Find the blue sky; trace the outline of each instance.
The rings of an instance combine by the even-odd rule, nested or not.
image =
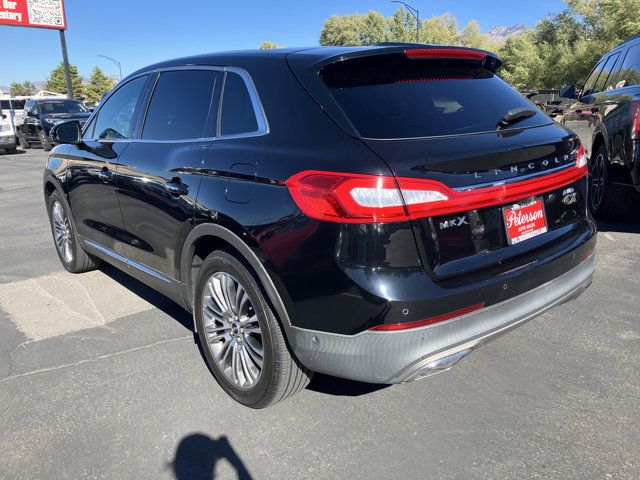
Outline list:
[[[91,0],[65,0],[68,29],[66,35],[70,62],[78,66],[81,75],[88,76],[93,66],[98,65],[109,75],[117,74],[116,66],[96,55],[102,54],[117,58],[122,64],[124,75],[148,64],[168,58],[222,50],[255,48],[266,39],[287,47],[316,45],[324,20],[332,14],[365,13],[371,8],[389,16],[398,6],[386,0],[246,0],[242,1],[204,0],[112,0],[108,2]],[[457,17],[460,26],[475,18],[484,32],[495,26],[509,26],[520,23],[532,26],[545,15],[561,11],[564,7],[562,0],[498,0],[488,1],[466,0],[413,0],[406,2],[419,9],[423,18],[448,12]],[[8,85],[12,81],[43,81],[61,59],[58,31],[0,26],[0,42],[3,52],[0,70],[0,85]]]

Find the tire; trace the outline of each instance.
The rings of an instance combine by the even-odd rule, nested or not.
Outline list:
[[[200,344],[210,370],[222,388],[234,399],[245,406],[256,409],[263,408],[276,403],[304,389],[310,381],[312,373],[300,365],[289,350],[280,325],[252,273],[234,256],[224,251],[218,250],[210,254],[203,263],[196,282],[194,313]]]
[[[53,144],[51,143],[47,134],[45,131],[41,129],[38,133],[38,136],[40,140],[42,147],[44,151],[49,151],[53,148]]]
[[[86,253],[80,244],[71,215],[66,203],[62,200],[58,192],[54,191],[49,197],[47,203],[47,209],[49,217],[52,234],[58,255],[62,264],[66,270],[72,273],[82,273],[96,269],[100,264],[100,260]]]
[[[30,149],[31,147],[30,143],[26,140],[25,136],[19,131],[17,131],[16,136],[17,137],[20,148],[25,149]]]
[[[11,154],[11,155],[19,153],[16,147],[12,147],[14,148],[6,148],[5,150],[7,154]]]
[[[609,160],[606,146],[601,145],[596,151],[591,162],[589,190],[589,206],[594,216],[599,219],[613,219],[623,217],[628,212],[633,200],[632,196],[634,192],[629,190],[611,185],[609,177]]]

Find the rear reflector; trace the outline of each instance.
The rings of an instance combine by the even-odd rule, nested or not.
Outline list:
[[[418,49],[408,49],[404,50],[405,55],[410,58],[453,58],[460,59],[481,60],[487,57],[486,53],[475,50],[460,48],[422,48]]]
[[[576,164],[560,171],[518,182],[498,184],[486,187],[455,190],[440,182],[432,180],[400,177],[367,175],[320,171],[304,171],[290,177],[286,182],[293,199],[304,214],[314,219],[344,223],[374,223],[406,221],[412,219],[445,215],[502,204],[511,203],[560,188],[587,176],[585,151],[581,146],[576,156]]]
[[[632,125],[631,138],[634,140],[640,140],[640,100],[636,100],[631,102],[632,116]]]
[[[479,303],[458,310],[420,320],[410,322],[402,323],[380,325],[369,329],[371,331],[396,331],[417,328],[441,322],[466,315],[482,309],[484,307],[484,303]]]

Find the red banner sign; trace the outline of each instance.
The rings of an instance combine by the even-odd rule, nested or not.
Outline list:
[[[64,11],[64,0],[0,0],[0,25],[7,25],[56,29],[66,29],[66,23]]]

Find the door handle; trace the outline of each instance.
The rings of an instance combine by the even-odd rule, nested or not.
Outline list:
[[[105,167],[100,171],[98,173],[98,178],[102,181],[106,183],[111,179],[112,175],[112,173]]]
[[[172,195],[177,197],[187,195],[188,191],[188,185],[184,184],[181,179],[176,177],[171,180],[171,182],[165,184],[165,190],[167,191]]]

